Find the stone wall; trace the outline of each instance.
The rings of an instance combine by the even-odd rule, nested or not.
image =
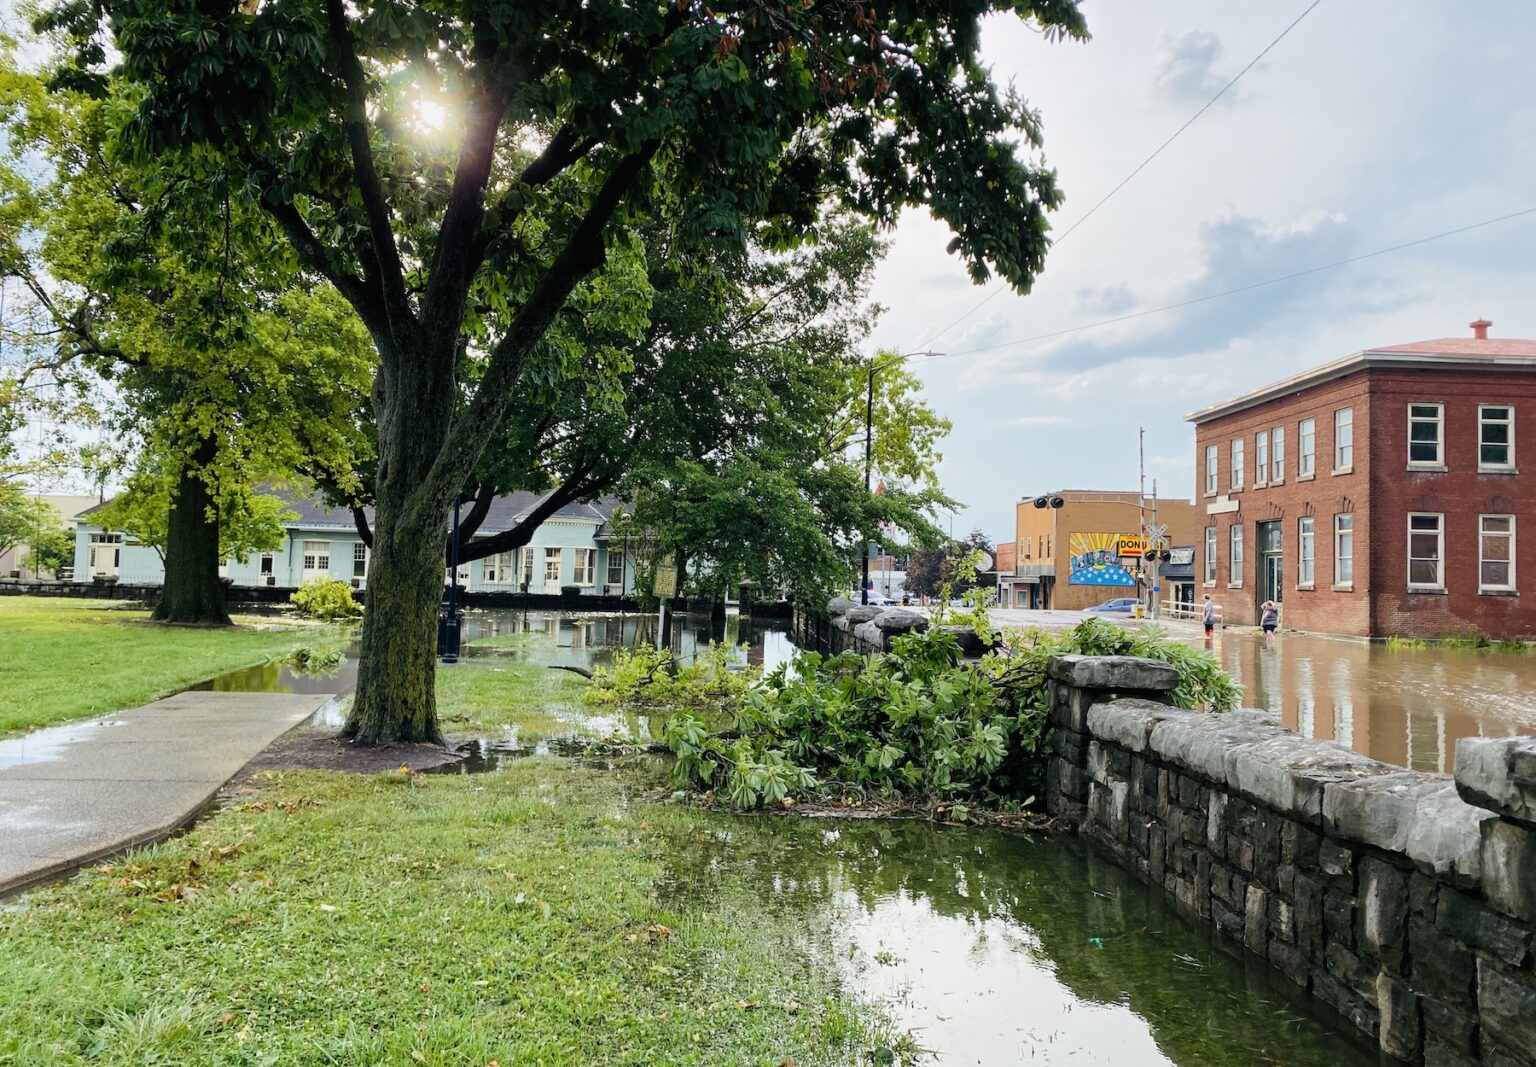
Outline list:
[[[1258,710],[1208,716],[1167,706],[1175,674],[1165,663],[1130,658],[1061,656],[1051,661],[1051,746],[1046,797],[1048,810],[1106,848],[1128,867],[1333,1008],[1395,1059],[1435,1067],[1536,1067],[1536,979],[1531,960],[1536,923],[1536,738],[1470,738],[1457,743],[1456,778],[1426,775],[1373,761],[1334,743],[1301,738]]]
[[[924,632],[930,628],[930,621],[924,614],[905,608],[862,605],[842,596],[829,600],[825,614],[798,610],[794,614],[793,635],[798,647],[828,655],[850,650],[866,654],[889,651],[892,639],[905,634]],[[968,626],[941,627],[955,636],[966,656],[980,655],[984,650],[974,630]]]

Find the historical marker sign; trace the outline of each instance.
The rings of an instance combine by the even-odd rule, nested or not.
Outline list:
[[[677,569],[674,562],[665,562],[658,565],[655,575],[653,586],[653,595],[662,599],[675,597],[677,593]]]

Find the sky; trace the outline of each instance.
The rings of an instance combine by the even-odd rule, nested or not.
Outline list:
[[[995,540],[1011,538],[1014,501],[1058,488],[1135,489],[1139,427],[1145,427],[1146,476],[1163,497],[1193,497],[1195,458],[1189,411],[1365,347],[1468,333],[1467,322],[1485,315],[1495,336],[1536,338],[1536,214],[1234,296],[1029,344],[1007,343],[1229,290],[1536,206],[1536,70],[1528,48],[1536,36],[1536,4],[1522,0],[1449,5],[1433,0],[1323,0],[1253,69],[1050,255],[1029,296],[1003,292],[951,327],[997,287],[975,287],[946,248],[945,226],[917,211],[890,221],[890,253],[877,271],[871,297],[887,307],[869,349],[938,350],[945,356],[911,360],[932,405],[955,423],[938,472],[944,488],[963,505],[949,520],[957,536],[978,527]],[[982,49],[999,82],[1012,82],[1042,116],[1045,161],[1057,171],[1067,201],[1052,219],[1057,233],[1071,226],[1307,8],[1311,0],[1265,4],[1224,0],[1083,0],[1092,40],[1052,44],[1011,16],[986,23]]]
[[[925,213],[908,212],[895,221],[871,296],[887,308],[870,348],[938,351],[943,357],[910,359],[932,405],[955,423],[939,471],[943,487],[964,506],[951,519],[957,536],[977,526],[994,539],[1011,539],[1015,501],[1058,488],[1135,489],[1139,427],[1145,427],[1146,477],[1164,498],[1194,496],[1195,460],[1190,411],[1362,348],[1469,333],[1468,322],[1485,315],[1495,336],[1536,338],[1536,214],[1249,292],[1030,344],[995,346],[1244,286],[1536,206],[1536,71],[1528,48],[1536,36],[1536,4],[1515,0],[1451,6],[1426,0],[1323,0],[1273,50],[1135,178],[1052,251],[1029,296],[1003,292],[948,330],[998,286],[975,287],[945,247],[949,231]],[[1308,6],[1310,0],[1265,4],[1209,0],[1085,0],[1090,42],[1051,44],[1012,17],[986,23],[982,48],[998,82],[1012,82],[1043,116],[1045,161],[1056,170],[1067,201],[1051,222],[1061,233],[1150,154]]]

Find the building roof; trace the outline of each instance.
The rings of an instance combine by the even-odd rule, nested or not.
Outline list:
[[[1183,419],[1197,425],[1372,368],[1482,367],[1491,370],[1536,371],[1536,340],[1476,337],[1434,339],[1366,349],[1187,414]]]
[[[298,517],[283,525],[314,529],[356,529],[351,508],[329,506],[321,494],[304,494],[290,490],[267,487],[263,491],[280,498]],[[511,529],[527,518],[538,504],[548,498],[549,494],[520,491],[495,498],[476,536],[487,536]],[[604,526],[621,503],[617,497],[603,497],[589,503],[571,503],[557,509],[551,517]],[[79,518],[86,518],[110,503],[110,499],[80,513]],[[373,520],[372,506],[363,509],[370,524]]]

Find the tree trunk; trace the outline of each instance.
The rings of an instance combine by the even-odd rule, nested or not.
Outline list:
[[[436,712],[435,685],[438,616],[442,592],[444,527],[413,529],[402,523],[379,522],[376,518],[355,695],[344,733],[363,745],[408,742],[443,743]]]
[[[190,461],[183,465],[177,490],[170,507],[165,556],[165,577],[161,597],[152,615],[155,621],[185,625],[228,626],[232,624],[226,607],[225,588],[218,572],[220,564],[220,527],[207,485],[197,474],[216,459],[217,445],[211,437],[201,445]]]
[[[344,736],[368,745],[414,742],[443,743],[434,699],[438,618],[443,591],[449,493],[435,494],[426,477],[447,433],[455,397],[452,376],[435,377],[427,360],[412,360],[386,372],[374,398],[379,424],[380,465],[375,490],[375,513],[356,689]]]

